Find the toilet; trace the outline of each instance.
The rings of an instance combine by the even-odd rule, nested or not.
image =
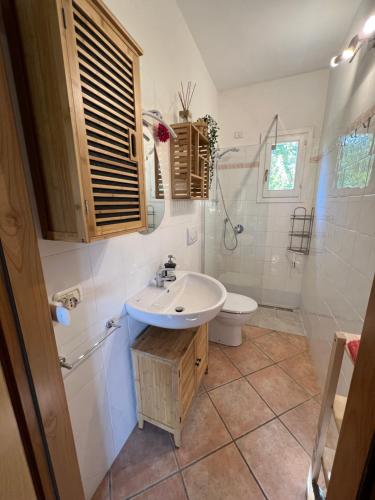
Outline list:
[[[234,293],[228,293],[227,298],[220,312],[209,324],[209,340],[213,342],[220,343],[229,346],[239,346],[242,342],[242,326],[248,323],[252,314],[256,311],[258,305],[256,301],[246,296]]]

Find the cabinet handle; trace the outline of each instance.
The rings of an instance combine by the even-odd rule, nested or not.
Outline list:
[[[196,363],[195,362],[196,366],[199,366],[201,361],[201,358],[197,358]]]
[[[130,137],[130,143],[131,151],[130,151],[132,159],[135,160],[137,155],[136,138],[135,133],[131,132]]]

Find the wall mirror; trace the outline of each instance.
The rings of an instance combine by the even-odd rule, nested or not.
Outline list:
[[[159,226],[164,216],[165,207],[164,190],[162,174],[156,143],[153,136],[152,129],[145,126],[143,128],[145,167],[145,189],[147,212],[147,229],[140,234],[150,234]]]

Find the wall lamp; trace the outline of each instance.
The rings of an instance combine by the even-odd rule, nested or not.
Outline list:
[[[367,42],[375,42],[375,15],[371,15],[367,20],[363,27],[362,31],[358,34],[354,36],[347,47],[339,54],[333,57],[330,62],[330,66],[334,68],[343,63],[347,62],[351,63],[354,58],[362,46]],[[370,48],[375,47],[374,43]]]

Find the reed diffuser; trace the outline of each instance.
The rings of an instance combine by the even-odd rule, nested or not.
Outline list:
[[[183,122],[187,122],[191,121],[191,113],[189,109],[194,92],[196,87],[196,82],[193,87],[191,83],[193,82],[189,81],[185,89],[181,81],[181,91],[178,91],[178,95],[183,109],[179,113],[180,120]]]

